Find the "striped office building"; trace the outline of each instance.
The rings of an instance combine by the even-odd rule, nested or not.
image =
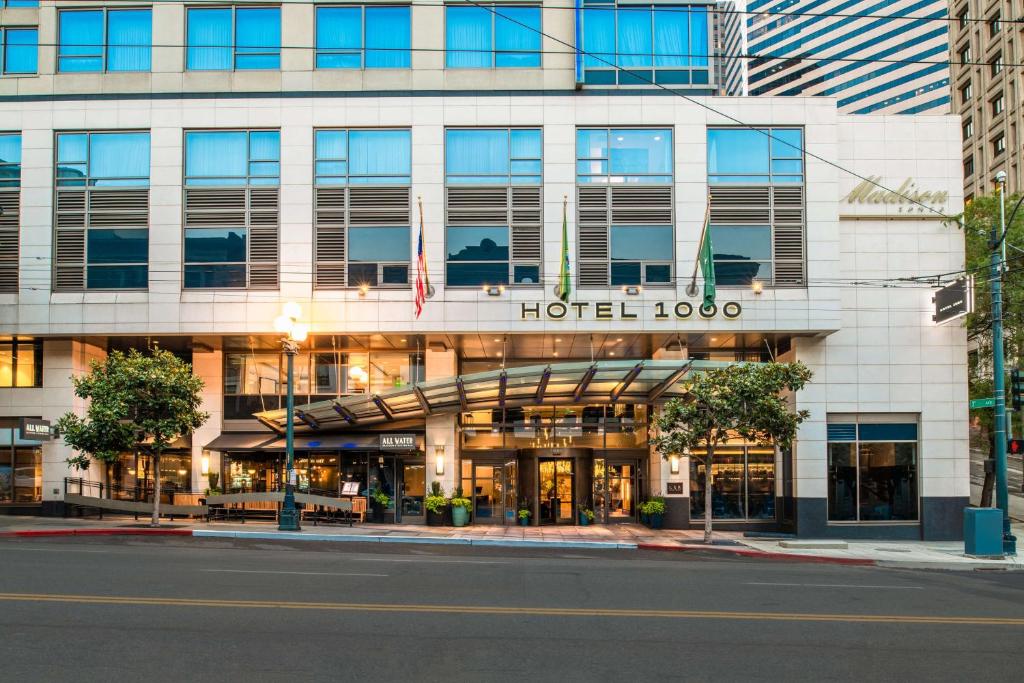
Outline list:
[[[840,112],[858,114],[944,114],[950,111],[950,90],[948,6],[943,0],[750,0],[746,10],[765,14],[747,14],[747,28],[749,84],[750,95],[816,95],[837,97]]]
[[[737,8],[737,4],[732,0],[723,0],[716,4],[712,25],[712,37],[714,48],[716,79],[719,95],[728,96],[741,96],[746,94],[746,61],[743,57],[745,50],[744,25],[745,14]]]

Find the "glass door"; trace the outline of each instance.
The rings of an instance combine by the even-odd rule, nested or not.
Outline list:
[[[474,507],[474,522],[480,524],[504,524],[504,514],[503,479],[504,469],[502,465],[486,464],[474,464],[474,475],[473,488],[471,495]]]
[[[636,464],[617,464],[607,466],[608,516],[608,521],[625,521],[633,519],[635,514],[636,486],[636,476],[637,468]]]
[[[574,497],[574,472],[572,459],[539,460],[539,498],[540,516],[539,523],[544,524],[571,524],[575,522],[574,515],[575,502]]]
[[[400,499],[399,521],[407,523],[425,522],[424,500],[425,494],[425,465],[421,463],[407,463],[402,464],[400,487],[401,494]]]

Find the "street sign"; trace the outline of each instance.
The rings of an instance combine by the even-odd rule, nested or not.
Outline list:
[[[995,398],[982,398],[980,399],[974,399],[970,400],[969,407],[971,410],[985,408],[993,408],[995,405]]]
[[[967,315],[973,311],[974,305],[973,276],[965,278],[959,278],[948,285],[936,291],[935,295],[932,300],[935,307],[935,312],[932,320],[939,325]]]

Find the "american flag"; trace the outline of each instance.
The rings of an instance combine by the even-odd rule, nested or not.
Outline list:
[[[425,258],[424,243],[424,224],[422,199],[419,200],[420,224],[419,234],[417,244],[417,255],[415,289],[415,299],[414,306],[417,320],[421,314],[430,289],[429,277]]]

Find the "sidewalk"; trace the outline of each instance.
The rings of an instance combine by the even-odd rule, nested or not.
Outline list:
[[[405,525],[358,524],[354,526],[304,526],[302,532],[279,532],[275,525],[267,522],[229,523],[209,523],[193,520],[166,521],[159,530],[150,529],[144,520],[135,521],[132,517],[108,517],[103,520],[95,520],[0,516],[0,537],[39,537],[63,535],[162,535],[280,541],[396,543],[537,548],[562,548],[622,550],[702,551],[767,559],[888,567],[957,570],[990,569],[1024,569],[1024,525],[1013,526],[1022,549],[1016,557],[1003,560],[987,560],[964,557],[962,542],[925,542],[849,541],[843,549],[783,547],[779,540],[744,538],[736,532],[716,532],[713,546],[703,546],[701,530],[654,530],[634,524],[552,527],[432,527]]]

